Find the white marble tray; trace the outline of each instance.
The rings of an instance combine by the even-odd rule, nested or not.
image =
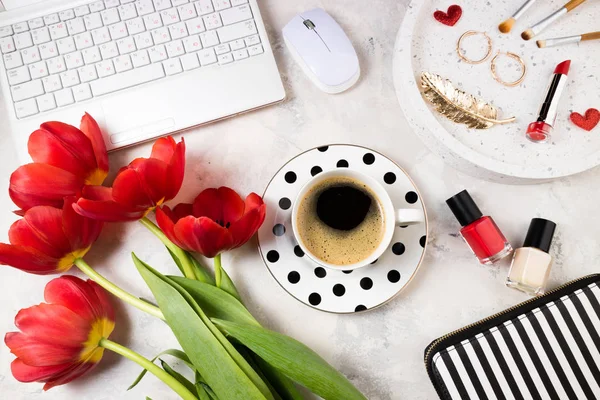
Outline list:
[[[409,122],[427,146],[442,157],[452,166],[479,177],[509,183],[524,183],[549,180],[582,172],[600,164],[600,127],[588,132],[573,125],[568,118],[572,110],[583,114],[589,107],[600,108],[600,42],[591,42],[554,48],[538,49],[534,40],[525,43],[519,34],[529,26],[564,4],[564,0],[537,2],[515,26],[510,34],[504,35],[498,31],[497,25],[512,14],[523,1],[513,0],[487,2],[471,1],[458,2],[463,9],[463,16],[454,27],[445,26],[435,20],[432,14],[437,9],[446,11],[452,1],[415,0],[411,2],[397,37],[393,67],[397,96]],[[459,88],[489,101],[499,108],[501,117],[517,116],[517,122],[478,131],[449,121],[432,109],[421,96],[418,83],[421,71],[437,73],[451,80]],[[470,65],[459,60],[455,50],[458,37],[467,30],[487,31],[493,40],[494,53],[499,50],[517,53],[527,62],[528,72],[522,85],[515,88],[505,87],[494,81],[490,73],[489,62],[478,65]],[[559,113],[551,141],[546,144],[530,143],[525,136],[527,125],[535,120],[548,83],[555,66],[564,59],[573,59],[568,85],[562,97]],[[597,17],[600,13],[600,3],[589,2],[566,16],[534,39],[574,35],[597,30]],[[509,72],[516,73],[517,63],[507,66]]]

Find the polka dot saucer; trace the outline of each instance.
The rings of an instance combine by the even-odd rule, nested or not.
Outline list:
[[[351,168],[373,177],[387,189],[396,208],[411,208],[424,207],[418,191],[411,179],[399,166],[385,156],[367,148],[351,145],[332,145],[316,148],[302,153],[291,160],[281,168],[268,185],[263,197],[267,207],[266,220],[258,232],[259,248],[265,264],[278,283],[291,295],[305,304],[320,310],[335,313],[353,313],[372,309],[384,304],[393,298],[409,283],[419,267],[423,258],[426,245],[427,223],[405,227],[397,227],[389,249],[371,265],[351,271],[338,271],[321,267],[306,257],[296,241],[291,224],[292,207],[298,193],[308,180],[319,173],[337,168]]]

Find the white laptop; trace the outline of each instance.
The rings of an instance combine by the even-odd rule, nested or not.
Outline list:
[[[44,121],[57,120],[77,125],[84,112],[90,113],[103,128],[108,149],[113,150],[282,101],[285,94],[256,0],[56,0],[0,0],[0,135],[11,135],[19,150],[25,150],[28,136]]]

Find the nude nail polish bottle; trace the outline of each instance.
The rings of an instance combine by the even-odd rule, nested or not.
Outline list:
[[[523,246],[515,251],[512,263],[506,283],[507,286],[517,289],[534,296],[544,294],[553,259],[548,253],[551,245],[556,227],[555,223],[546,219],[536,218],[531,221]]]

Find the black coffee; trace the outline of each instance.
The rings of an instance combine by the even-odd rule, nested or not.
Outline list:
[[[331,228],[346,231],[352,230],[359,226],[365,219],[370,210],[372,201],[370,196],[364,191],[353,185],[345,185],[343,186],[333,186],[324,190],[319,196],[317,200],[317,214],[320,220]]]
[[[298,233],[303,244],[314,256],[328,263],[342,266],[357,263],[369,257],[379,246],[383,238],[385,222],[381,204],[374,193],[363,183],[355,179],[347,177],[335,177],[323,181],[313,187],[300,201],[297,222]]]

